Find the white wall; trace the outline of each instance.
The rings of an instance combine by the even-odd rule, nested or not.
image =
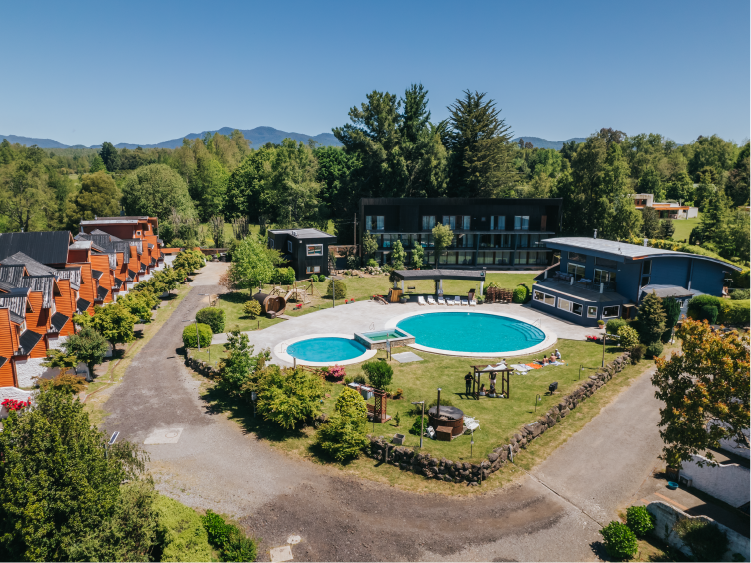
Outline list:
[[[165,254],[164,257],[164,262],[165,266],[171,266],[175,259],[177,255],[175,254]]]
[[[28,359],[15,362],[17,373],[18,385],[22,388],[32,388],[36,383],[36,379],[42,376],[48,369],[47,367],[41,365],[47,358],[28,358]]]
[[[692,486],[713,496],[735,507],[739,507],[749,501],[750,489],[750,478],[749,469],[736,464],[730,464],[715,466],[705,465],[701,468],[696,461],[707,461],[706,457],[694,455],[692,462],[684,462],[680,472],[680,476],[692,479]]]
[[[0,402],[6,399],[13,399],[23,401],[29,401],[33,394],[29,391],[22,390],[15,387],[0,387]],[[0,418],[6,418],[9,413],[4,407],[0,407]]]
[[[63,343],[67,340],[68,336],[59,336],[57,337],[48,337],[49,349],[60,349]]]

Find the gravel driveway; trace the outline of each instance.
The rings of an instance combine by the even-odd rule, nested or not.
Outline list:
[[[463,498],[408,493],[383,485],[342,476],[337,470],[289,458],[249,434],[222,414],[211,414],[199,398],[197,381],[189,374],[176,351],[181,345],[182,319],[190,319],[206,301],[197,294],[220,292],[218,285],[201,285],[203,279],[217,279],[217,272],[227,265],[210,263],[174,314],[131,363],[123,380],[104,407],[111,414],[104,423],[109,431],[119,430],[124,438],[141,443],[155,432],[159,437],[171,429],[180,429],[178,442],[146,445],[158,489],[191,506],[236,515],[250,533],[262,538],[259,559],[268,560],[268,549],[285,544],[288,535],[300,535],[303,541],[291,547],[295,560],[369,561],[374,560],[424,560],[485,561],[538,560],[556,561],[595,560],[592,544],[599,541],[599,524],[615,516],[615,508],[630,500],[647,474],[661,446],[655,423],[658,404],[644,375],[532,473],[499,491]]]

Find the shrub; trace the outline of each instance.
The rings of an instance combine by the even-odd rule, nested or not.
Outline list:
[[[257,554],[257,546],[255,541],[246,537],[238,527],[225,522],[224,518],[209,509],[204,517],[202,517],[202,522],[208,537],[208,542],[213,546],[220,551],[221,561],[240,562],[255,561]]]
[[[336,365],[324,369],[324,375],[327,380],[334,381],[342,381],[345,377],[346,373],[344,367]]]
[[[619,329],[624,326],[627,326],[627,321],[619,318],[620,319],[612,319],[607,321],[606,328],[606,332],[609,334],[615,334],[613,335],[619,334]]]
[[[353,379],[353,382],[359,384],[363,385],[367,384],[367,380],[365,376],[361,374],[357,374]]]
[[[652,358],[658,358],[663,351],[663,344],[659,341],[647,345],[646,350],[646,357],[651,359]]]
[[[354,255],[349,255],[346,260],[348,269],[353,270],[359,269],[360,265],[360,259],[358,256]]]
[[[295,282],[295,272],[293,268],[289,267],[283,267],[281,268],[276,268],[273,275],[272,279],[272,283],[277,284],[290,285]]]
[[[742,300],[728,300],[726,299],[722,301],[717,320],[722,324],[737,325],[747,325],[751,315],[750,302],[748,299]]]
[[[688,311],[691,317],[697,320],[706,320],[710,324],[716,324],[719,312],[719,308],[715,306],[706,304],[701,304]]]
[[[357,457],[368,442],[366,435],[367,409],[365,402],[361,395],[351,388],[345,388],[337,399],[335,406],[335,412],[328,422],[320,427],[316,436],[316,443],[326,452],[339,462]]]
[[[252,319],[256,318],[257,316],[261,314],[261,304],[256,300],[252,298],[246,302],[243,307],[244,314]]]
[[[368,266],[372,268],[378,268],[379,266],[376,260],[372,259],[369,259],[367,262],[367,266]]]
[[[228,541],[233,531],[238,529],[234,526],[226,523],[223,517],[215,513],[210,509],[206,511],[206,515],[201,518],[203,527],[207,535],[208,542],[219,549],[223,548]]]
[[[378,389],[384,390],[391,384],[393,376],[393,368],[386,362],[377,360],[367,362],[362,365],[362,369],[368,377],[370,384],[374,387]]]
[[[735,289],[730,291],[729,295],[732,300],[748,300],[751,296],[751,290],[747,289]]]
[[[339,299],[344,299],[347,294],[347,286],[343,281],[330,279],[327,284],[326,295],[331,298],[334,287],[334,283],[336,283],[335,288],[335,297]]]
[[[198,340],[196,336],[196,323],[192,323],[185,327],[182,335],[183,343],[186,348],[197,348],[198,344]],[[200,342],[201,346],[206,347],[210,345],[212,340],[213,334],[210,326],[204,324],[198,323],[198,333],[200,337]]]
[[[634,533],[638,537],[642,537],[653,530],[655,526],[655,517],[649,512],[645,506],[632,506],[627,509],[626,517],[627,519],[627,525]]]
[[[644,356],[646,352],[647,347],[643,344],[638,344],[630,350],[630,354],[631,360],[633,364],[640,362]]]
[[[636,554],[638,550],[638,541],[635,535],[628,526],[616,521],[611,521],[608,525],[600,530],[600,533],[603,537],[605,549],[610,556],[615,559],[622,560],[630,558]]]
[[[199,515],[192,509],[166,496],[159,495],[154,505],[157,518],[157,549],[161,556],[157,560],[166,561],[211,561],[211,551],[206,530]]]
[[[215,307],[208,307],[202,309],[197,312],[196,317],[199,323],[204,324],[209,326],[214,334],[224,333],[225,324],[225,310]]]
[[[418,416],[415,420],[411,428],[409,429],[409,433],[415,435],[420,436],[421,428],[424,430],[429,425],[428,416]]]
[[[515,303],[525,303],[529,294],[529,289],[524,285],[518,285],[513,291],[512,301]]]
[[[233,532],[221,552],[221,557],[223,561],[232,562],[252,562],[256,560],[257,554],[257,546],[254,540],[246,537],[243,533],[239,531]]]
[[[489,287],[490,288],[500,288],[500,286],[495,282],[491,282],[487,284],[486,284],[483,289],[483,295],[487,295]]]
[[[264,419],[275,423],[286,429],[292,429],[301,421],[317,417],[321,412],[321,400],[324,396],[324,389],[322,380],[314,373],[300,369],[284,368],[274,365],[268,365],[259,376],[257,384],[258,396],[257,409]]]
[[[639,336],[636,330],[624,324],[617,330],[617,334],[619,337],[619,343],[622,348],[629,350],[633,348],[639,344]]]
[[[720,561],[727,550],[729,545],[726,533],[720,530],[716,524],[702,520],[690,518],[684,518],[676,523],[674,527],[675,531],[684,543],[691,551],[697,561]]]
[[[713,295],[703,294],[692,298],[689,302],[688,307],[689,315],[693,317],[693,313],[703,306],[715,306],[719,312],[722,303],[722,299]]]
[[[62,373],[51,379],[38,379],[38,385],[42,390],[53,389],[67,393],[76,394],[80,392],[86,388],[86,379],[85,377],[72,374],[64,374]]]

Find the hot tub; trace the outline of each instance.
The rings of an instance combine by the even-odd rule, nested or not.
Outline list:
[[[393,328],[391,329],[361,333],[355,333],[355,340],[364,346],[369,350],[387,349],[387,341],[393,347],[410,345],[415,343],[415,337],[401,329]]]

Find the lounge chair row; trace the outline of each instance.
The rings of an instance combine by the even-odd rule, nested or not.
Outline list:
[[[467,300],[469,299],[463,299],[456,295],[453,300],[449,298],[447,299],[440,297],[436,300],[432,295],[428,295],[427,300],[422,296],[418,296],[418,305],[443,305],[452,306],[456,305],[461,306],[476,306],[477,304],[475,299]]]

